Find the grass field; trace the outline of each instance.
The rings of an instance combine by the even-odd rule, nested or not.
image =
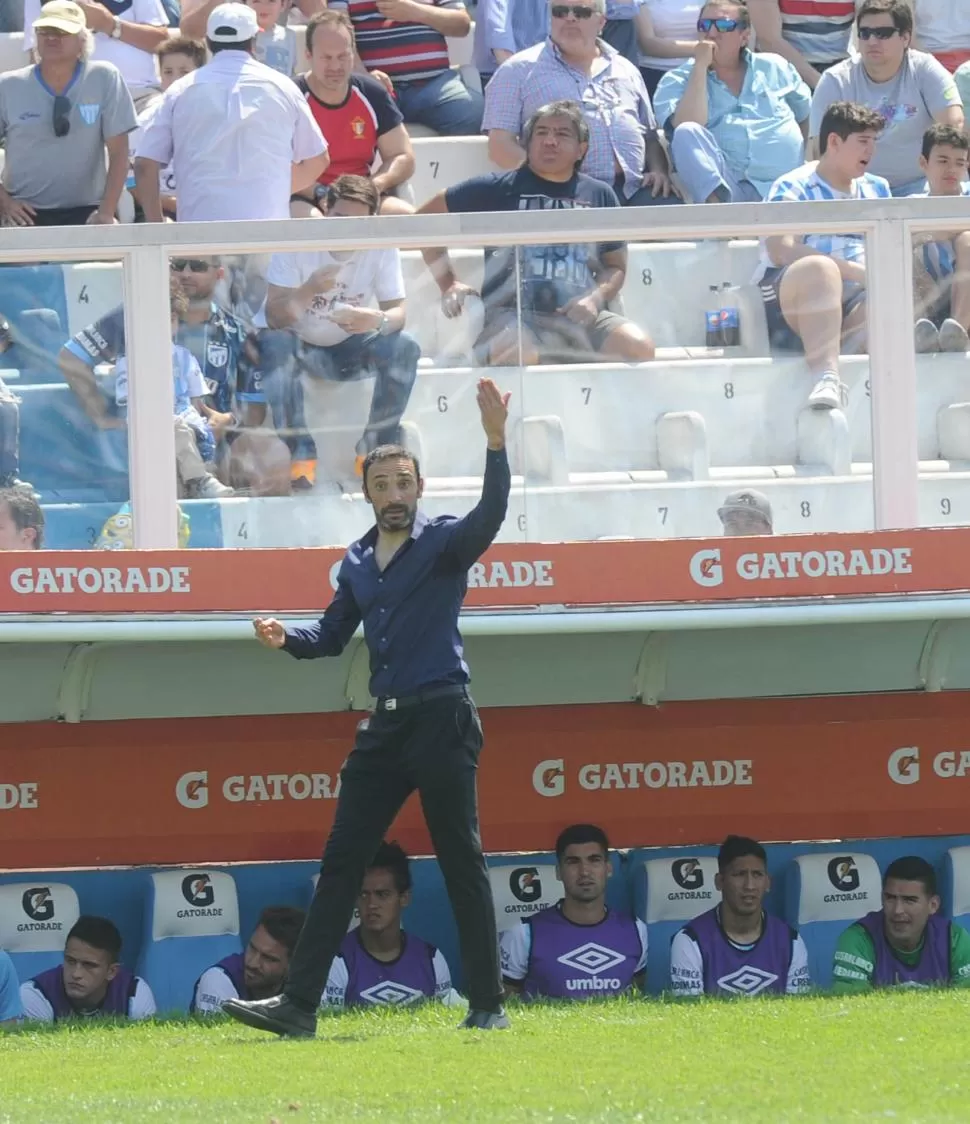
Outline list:
[[[316,1041],[281,1041],[221,1020],[214,1024],[168,1021],[129,1026],[109,1024],[22,1030],[0,1037],[0,1120],[2,1124],[79,1122],[105,1124],[151,1121],[305,1124],[318,1121],[377,1120],[384,1122],[645,1121],[969,1121],[970,1109],[970,993],[906,991],[844,1000],[829,998],[676,1004],[630,1000],[514,1009],[511,1032],[457,1032],[456,1012],[445,1009],[371,1011],[322,1019]]]

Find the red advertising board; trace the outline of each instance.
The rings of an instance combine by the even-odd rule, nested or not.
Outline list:
[[[486,741],[479,774],[484,845],[491,850],[548,850],[561,827],[578,820],[601,823],[617,846],[711,843],[732,831],[775,840],[963,833],[970,822],[970,693],[672,703],[659,708],[625,704],[486,709],[483,713]],[[20,869],[119,864],[302,859],[316,857],[333,818],[340,765],[350,745],[358,715],[334,714],[0,726],[0,866]],[[413,854],[429,853],[430,844],[415,800],[410,801],[390,833]]]

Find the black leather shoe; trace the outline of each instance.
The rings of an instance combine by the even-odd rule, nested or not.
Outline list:
[[[493,1030],[508,1029],[510,1025],[510,1020],[501,1006],[497,1011],[492,1012],[483,1010],[471,1009],[466,1017],[459,1025],[459,1029],[470,1029]]]
[[[256,1029],[269,1031],[278,1035],[288,1037],[311,1038],[315,1036],[317,1020],[316,1012],[305,1012],[284,995],[249,1002],[239,999],[224,1000],[222,1010],[236,1020]]]

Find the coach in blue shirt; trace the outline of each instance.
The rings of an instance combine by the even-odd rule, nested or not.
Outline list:
[[[703,7],[697,22],[698,42],[692,60],[668,72],[659,83],[654,99],[655,116],[670,140],[674,165],[689,202],[761,201],[774,181],[803,163],[811,103],[811,92],[791,63],[775,54],[753,54],[749,48],[750,26],[747,4],[740,0],[712,0]]]
[[[334,824],[325,848],[317,888],[290,965],[283,995],[259,1001],[227,1000],[222,1009],[243,1023],[282,1035],[310,1037],[315,1033],[316,1013],[331,963],[346,933],[366,867],[407,797],[417,789],[456,917],[471,1008],[463,1026],[485,1030],[509,1025],[503,1009],[494,908],[481,847],[477,808],[476,769],[483,738],[478,714],[467,688],[469,677],[457,621],[467,586],[467,571],[495,539],[506,515],[511,476],[504,442],[508,400],[487,377],[478,383],[478,404],[488,444],[482,499],[467,516],[427,518],[416,509],[424,486],[415,456],[401,446],[380,446],[368,455],[363,466],[363,493],[374,510],[376,525],[348,549],[338,575],[336,592],[322,619],[311,628],[286,630],[275,618],[254,621],[259,642],[302,659],[340,655],[362,620],[370,659],[370,692],[377,700],[375,711],[359,725],[353,749],[344,764]]]

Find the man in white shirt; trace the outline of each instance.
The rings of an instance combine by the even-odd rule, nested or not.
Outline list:
[[[168,20],[161,0],[114,0],[108,5],[89,0],[79,0],[88,28],[95,35],[92,59],[113,64],[120,71],[139,112],[159,88],[154,52],[169,36]],[[40,16],[41,0],[26,0],[25,9],[24,48],[29,51],[35,47],[36,39],[32,25]]]
[[[136,183],[147,221],[163,222],[159,185],[160,170],[172,162],[178,186],[179,222],[288,218],[290,194],[310,187],[329,164],[327,145],[302,95],[291,80],[253,59],[254,42],[259,30],[255,12],[240,4],[230,3],[217,6],[208,19],[207,40],[212,62],[172,84],[137,147],[135,165]]]
[[[49,1022],[75,1017],[85,1018],[106,1015],[122,1016],[134,1020],[149,1018],[156,1013],[156,1004],[149,985],[123,968],[120,963],[122,939],[117,927],[107,918],[84,915],[73,926],[67,936],[63,964],[39,974],[21,985],[21,998],[25,1019]]]
[[[405,296],[400,256],[396,249],[343,252],[316,251],[274,255],[269,268],[265,319],[268,329],[259,335],[261,385],[293,458],[291,473],[294,487],[307,489],[315,483],[317,449],[305,423],[301,377],[341,381],[375,377],[369,420],[357,449],[357,475],[367,453],[382,444],[401,444],[400,423],[416,377],[420,348],[416,340],[403,331],[406,321]],[[381,201],[376,186],[368,177],[343,175],[329,185],[323,204],[324,215],[336,217],[362,217],[376,214]],[[309,240],[321,237],[321,230],[313,225]]]

